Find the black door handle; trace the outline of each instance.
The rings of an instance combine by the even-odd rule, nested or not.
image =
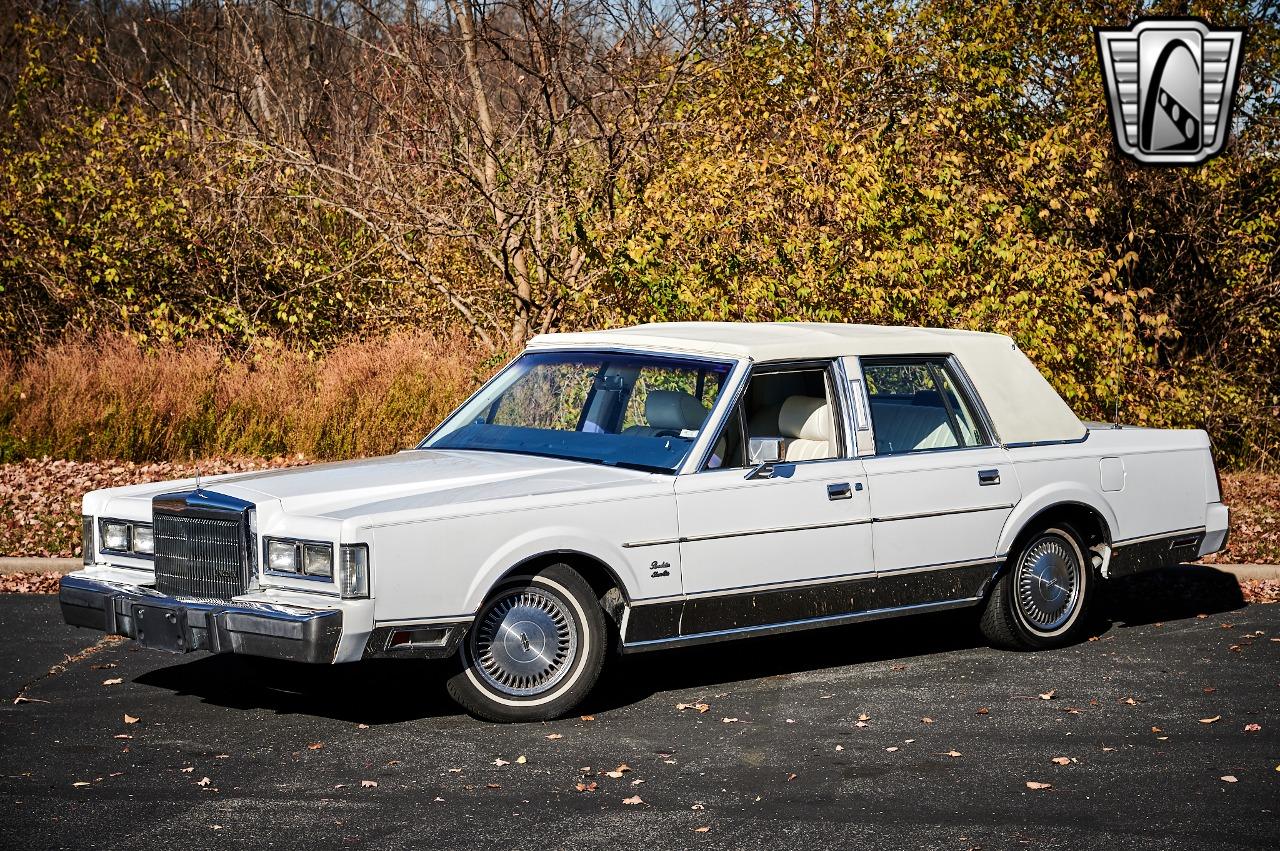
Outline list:
[[[991,469],[987,470],[979,470],[977,474],[980,486],[997,485],[1001,483],[1000,474],[998,469]]]
[[[849,483],[840,483],[836,484],[827,484],[828,499],[833,501],[837,500],[850,499],[852,496],[852,490]]]

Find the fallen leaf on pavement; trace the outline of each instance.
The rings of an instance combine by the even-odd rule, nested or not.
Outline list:
[[[575,785],[575,789],[579,792],[595,792],[599,785],[594,781],[586,783],[579,782]]]
[[[693,832],[700,833],[706,833],[710,831],[710,826],[703,826],[699,827],[693,829]]]
[[[634,796],[623,799],[623,805],[639,805],[645,803],[639,795]]]
[[[361,780],[361,788],[375,788],[379,785],[377,781],[369,780]]]
[[[677,703],[675,707],[678,711],[683,711],[687,709],[694,709],[700,713],[706,713],[710,708],[709,704],[703,703]]]
[[[1221,720],[1221,715],[1216,715],[1211,717],[1199,719],[1199,723],[1206,724],[1211,724]]]
[[[796,779],[798,775],[795,773],[789,773],[786,779],[786,782],[790,782]]]
[[[309,750],[318,750],[323,748],[323,743],[315,742],[316,743],[311,743],[305,746]]]
[[[1038,694],[1039,698],[1043,700],[1049,700],[1053,699],[1056,694],[1056,689],[1052,689],[1047,692]]]
[[[1249,732],[1257,732],[1261,730],[1261,725],[1256,723],[1249,723],[1244,726],[1244,731]]]
[[[892,753],[897,751],[900,749],[896,746],[885,747],[886,752]]]
[[[526,756],[522,755],[517,757],[516,762],[518,764],[526,764],[527,760]]]
[[[1026,784],[1027,788],[1034,790],[1042,790],[1051,788],[1053,784],[1033,781],[1027,781]]]
[[[135,724],[139,722],[139,718],[125,714],[123,718],[125,724]]]
[[[1205,694],[1212,694],[1217,691],[1215,687],[1204,687],[1201,691]]]
[[[1137,705],[1138,701],[1137,701],[1131,696],[1126,698],[1121,702],[1123,702],[1129,705]]]
[[[739,722],[739,719],[735,717],[727,717],[722,719],[722,723],[735,723]]]
[[[596,720],[594,715],[582,715],[579,720],[586,721],[592,721]]]
[[[1053,763],[1064,766],[1069,765],[1071,761],[1070,758],[1059,756],[1052,759]]]
[[[132,739],[134,736],[127,734],[117,734],[112,738],[119,739]]]
[[[871,720],[868,714],[863,713],[859,715],[857,720],[861,722],[866,722]]]
[[[205,776],[200,779],[196,784],[202,787],[208,787],[212,782],[209,777]]]
[[[510,765],[509,761],[505,760],[501,758],[495,758],[493,765],[497,766],[501,766]]]
[[[952,750],[939,755],[944,755],[953,758],[958,758],[962,756],[960,752]]]
[[[194,766],[189,766],[181,769],[181,773],[190,773],[194,772]]]
[[[72,784],[73,787],[86,787],[92,785],[88,782],[84,781],[79,781]]]
[[[934,719],[927,716],[921,718],[922,723],[929,724],[934,724]]]
[[[103,681],[102,684],[104,686],[108,686],[121,684],[124,680],[121,678],[110,678]]]
[[[606,776],[615,779],[621,778],[627,772],[631,771],[630,767],[625,763],[621,763],[615,770],[604,772]]]
[[[988,707],[980,707],[976,712],[977,715],[988,715],[989,711]]]
[[[556,733],[552,733],[545,736],[546,739],[551,740],[558,740],[563,738],[563,735]]]
[[[1221,777],[1220,776],[1220,780],[1227,783],[1235,783],[1239,780],[1233,775],[1226,775]]]

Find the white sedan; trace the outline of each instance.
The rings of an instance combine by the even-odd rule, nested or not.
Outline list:
[[[1083,424],[1009,338],[976,332],[827,324],[680,323],[540,336],[418,446],[388,457],[93,491],[83,498],[85,569],[63,578],[59,599],[67,623],[127,636],[159,650],[233,652],[321,663],[383,658],[448,657],[457,665],[448,690],[468,711],[493,720],[544,720],[568,712],[589,692],[609,656],[961,607],[978,608],[982,632],[996,645],[1035,649],[1069,643],[1081,635],[1092,594],[1106,579],[1218,551],[1225,545],[1228,523],[1206,433]]]

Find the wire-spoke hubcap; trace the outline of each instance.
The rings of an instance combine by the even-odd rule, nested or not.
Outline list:
[[[513,696],[526,697],[541,694],[552,688],[568,673],[577,654],[578,644],[576,625],[569,613],[570,607],[555,594],[540,588],[527,588],[512,591],[490,602],[479,618],[476,628],[471,631],[470,650],[478,671],[488,685],[503,693]]]
[[[1080,594],[1081,582],[1080,565],[1066,543],[1055,537],[1042,539],[1026,552],[1019,566],[1016,581],[1019,612],[1029,628],[1042,632],[1052,632],[1064,626],[1072,617]]]

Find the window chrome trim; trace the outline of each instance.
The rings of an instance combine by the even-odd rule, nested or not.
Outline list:
[[[1086,427],[1086,432],[1082,437],[1071,439],[1052,440],[1040,441],[1028,441],[1003,444],[1004,448],[1009,449],[1014,449],[1066,445],[1077,444],[1084,443],[1088,438],[1092,430]]]

